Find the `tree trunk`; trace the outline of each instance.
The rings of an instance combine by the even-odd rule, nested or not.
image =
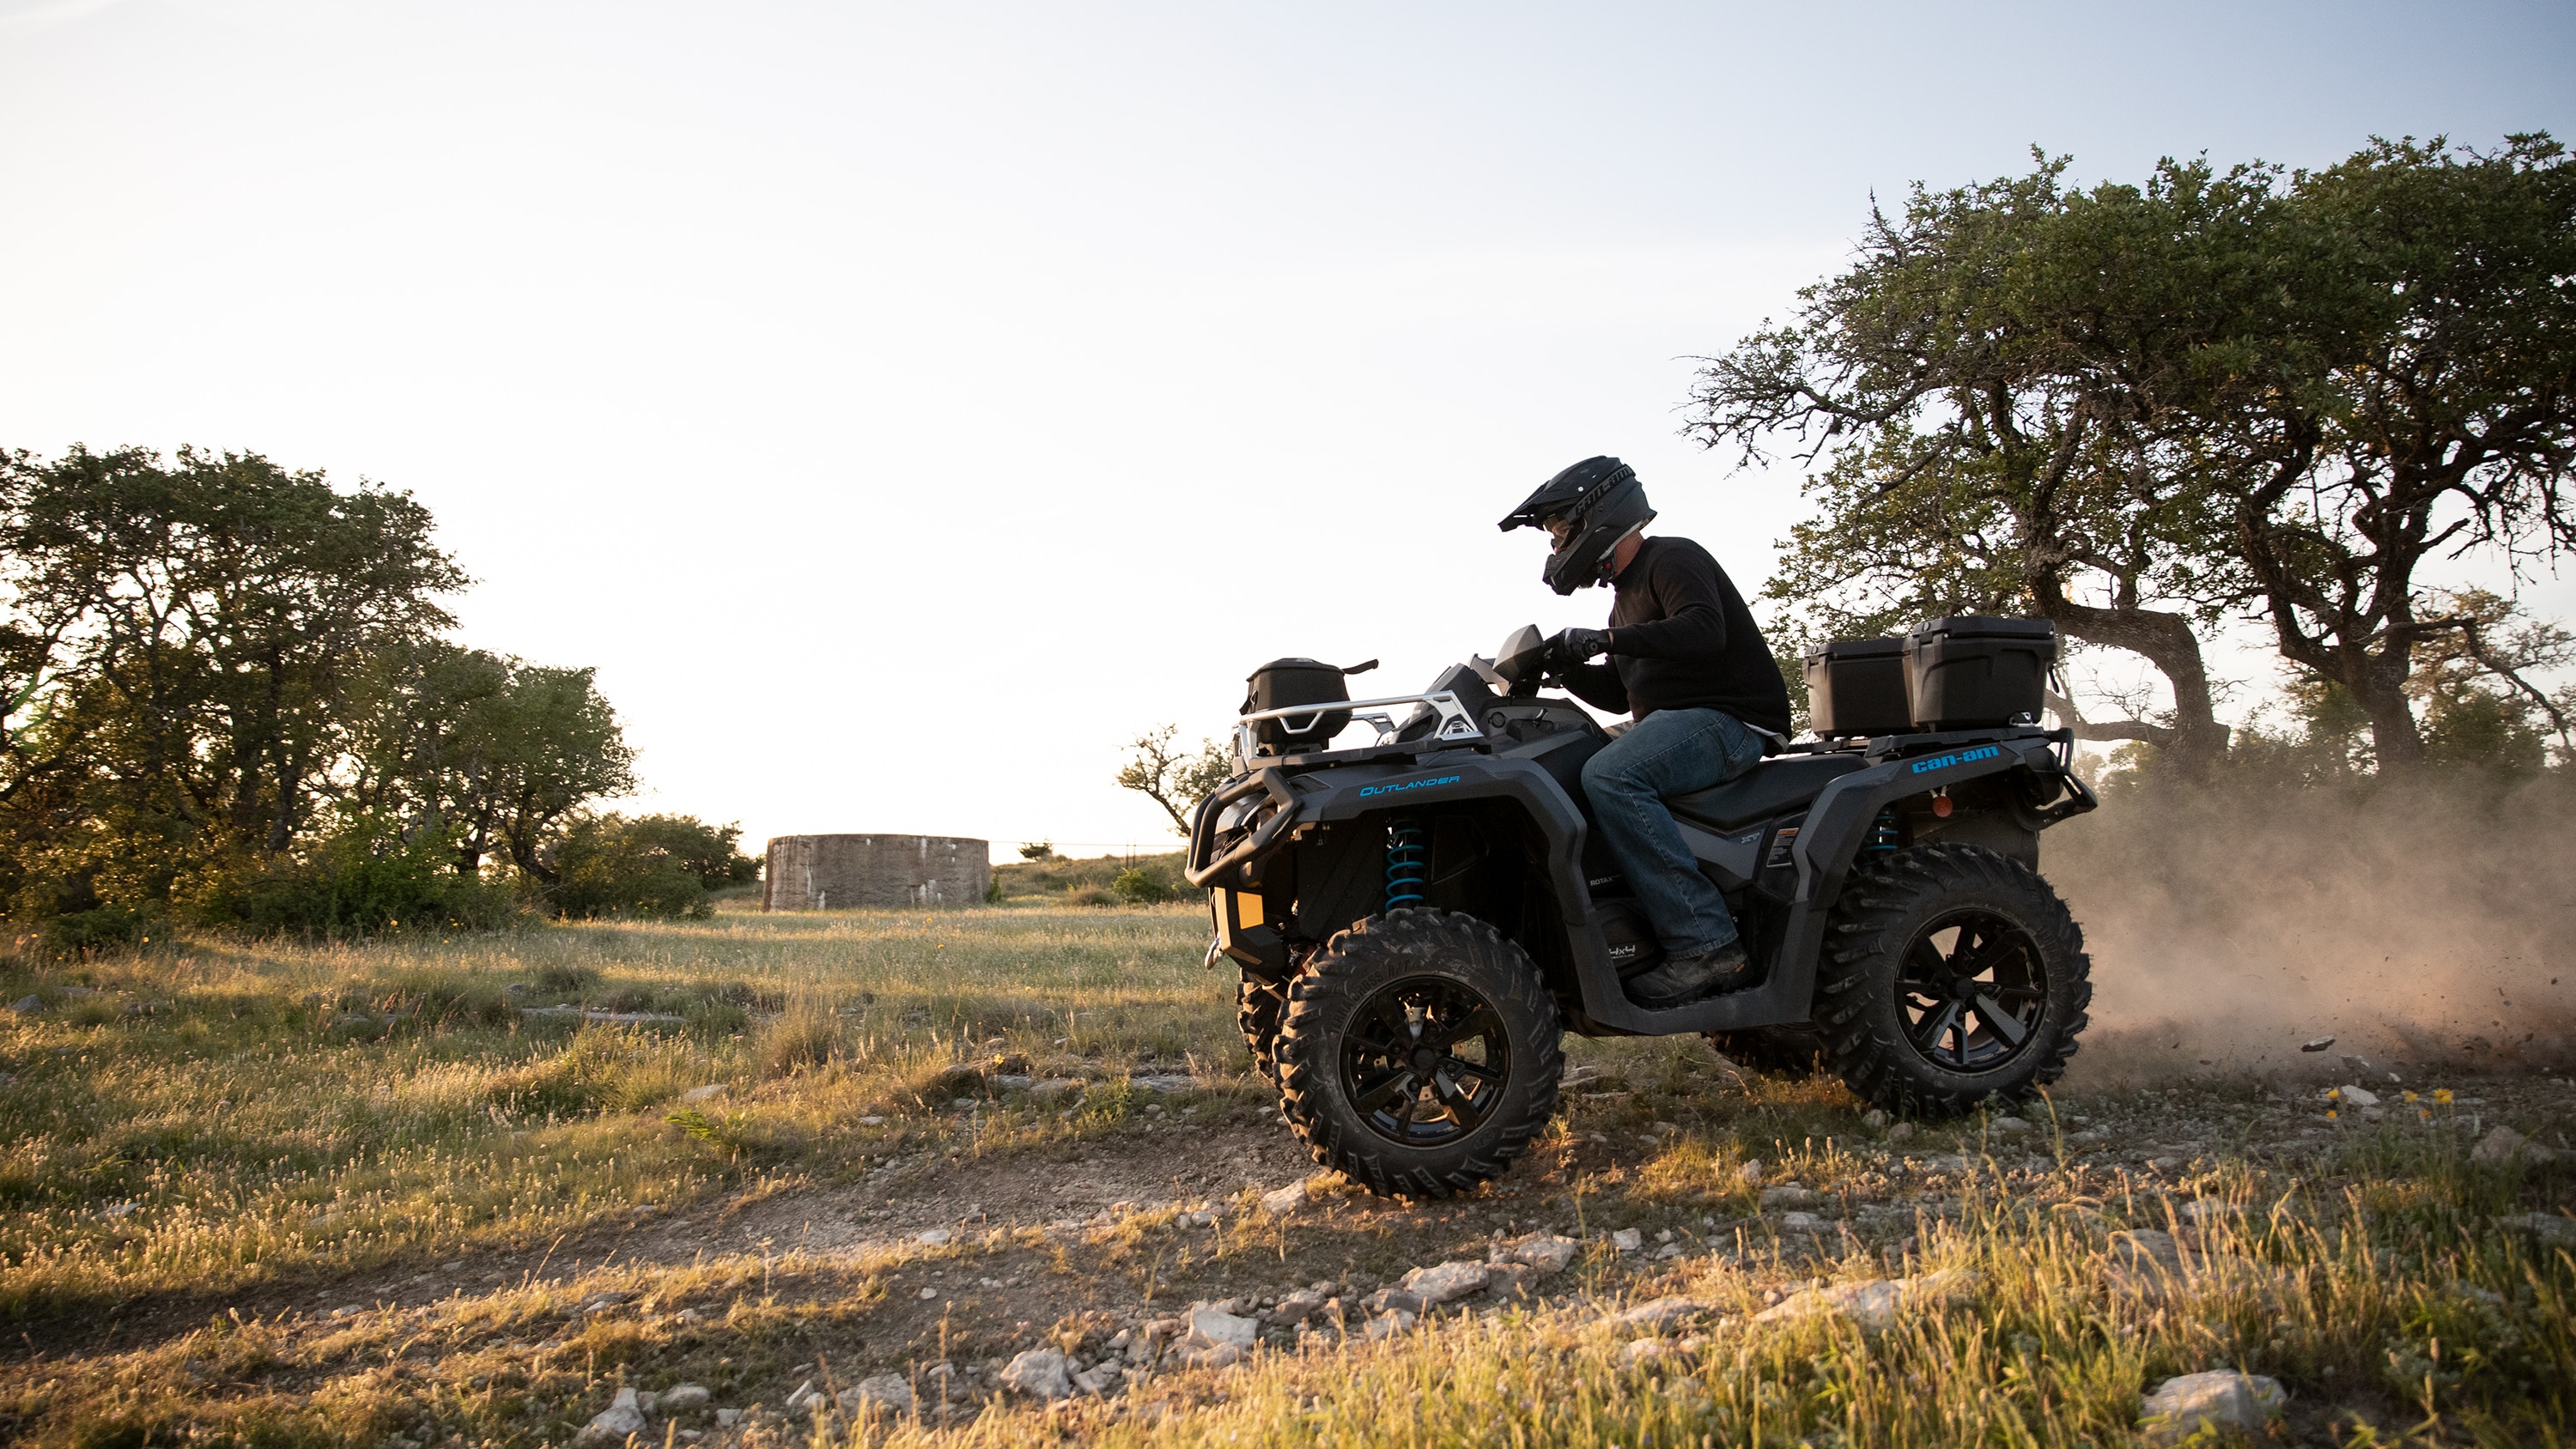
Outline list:
[[[2150,661],[2168,680],[2175,696],[2175,721],[2168,739],[2160,742],[2166,760],[2183,778],[2201,780],[2226,751],[2230,730],[2215,719],[2213,697],[2199,641],[2188,620],[2177,614],[2136,608],[2097,608],[2073,603],[2052,581],[2044,581],[2033,590],[2039,611],[2073,638],[2138,654]]]
[[[2356,661],[2349,661],[2342,682],[2369,715],[2376,769],[2382,777],[2414,773],[2425,763],[2425,746],[2420,726],[2403,687],[2412,662],[2402,653],[2393,660],[2364,654]],[[2338,653],[2338,662],[2347,662],[2347,656]]]

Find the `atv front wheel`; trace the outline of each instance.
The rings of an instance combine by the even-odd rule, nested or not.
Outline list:
[[[1284,1004],[1281,989],[1245,977],[1238,982],[1238,1026],[1246,1042],[1258,1073],[1275,1088],[1278,1084],[1277,1040]]]
[[[2091,989],[2080,929],[2047,882],[2025,864],[1978,846],[1933,844],[1903,851],[1856,872],[1835,908],[1819,973],[1816,1018],[1830,1065],[1859,1097],[1894,1113],[1933,1116],[1962,1113],[1990,1096],[2015,1101],[2060,1078],[2086,1024]]]
[[[1529,957],[1481,919],[1426,909],[1405,909],[1365,921],[1333,937],[1291,986],[1276,1048],[1283,1115],[1316,1160],[1389,1197],[1444,1198],[1502,1174],[1553,1114],[1562,1066],[1560,1016]]]

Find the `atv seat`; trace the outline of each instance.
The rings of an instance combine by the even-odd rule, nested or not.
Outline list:
[[[1675,816],[1724,831],[1754,824],[1802,807],[1836,778],[1863,768],[1866,762],[1858,753],[1837,753],[1782,756],[1758,762],[1741,776],[1707,789],[1665,797],[1664,803]]]

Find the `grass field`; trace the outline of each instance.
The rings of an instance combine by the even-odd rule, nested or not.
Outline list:
[[[2576,1086],[2542,1077],[2480,1079],[2365,1120],[2246,1081],[2072,1092],[2012,1123],[1873,1126],[1838,1085],[1738,1074],[1697,1040],[1574,1044],[1586,1080],[1538,1151],[1487,1192],[1446,1204],[1381,1204],[1319,1177],[1307,1209],[1274,1219],[1254,1195],[1306,1173],[1233,1034],[1230,983],[1202,967],[1204,909],[1015,907],[763,917],[737,908],[700,922],[564,925],[496,936],[309,946],[184,939],[78,965],[17,960],[0,992],[41,1003],[0,1023],[0,1301],[13,1342],[0,1369],[0,1438],[35,1444],[562,1445],[622,1387],[707,1386],[707,1409],[653,1421],[651,1442],[796,1439],[1346,1444],[2127,1443],[2143,1390],[2169,1374],[2239,1366],[2290,1388],[2283,1442],[2561,1444],[2576,1413],[2576,1261],[2559,1233],[2576,1179],[2568,1160],[2472,1163],[2469,1148],[2497,1123],[2560,1142]],[[1245,1366],[1137,1373],[1109,1392],[1046,1406],[995,1391],[1004,1360],[1040,1344],[1098,1361],[1118,1334],[1202,1301],[1252,1308],[1314,1284],[1348,1305],[1403,1273],[1540,1228],[1579,1239],[1574,1265],[1510,1300],[1483,1298],[1384,1338],[1281,1332]],[[1877,1329],[1829,1314],[1757,1316],[1822,1284],[1949,1269],[1966,1288]],[[954,1407],[879,1418],[786,1413],[789,1392],[891,1372],[934,1385],[947,1365]],[[2128,1228],[2172,1232],[2182,1252],[2170,1275],[2121,1256]],[[1616,1319],[1633,1302],[1689,1299],[1668,1332]]]

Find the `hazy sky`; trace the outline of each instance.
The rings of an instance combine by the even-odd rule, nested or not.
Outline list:
[[[1598,623],[1606,593],[1559,600],[1537,582],[1542,544],[1492,522],[1557,467],[1605,451],[1637,465],[1669,530],[1701,538],[1752,593],[1799,504],[1795,472],[1739,473],[1676,436],[1693,356],[1719,351],[1845,257],[1872,196],[2025,170],[2033,143],[2073,156],[2080,178],[2138,178],[2163,154],[2330,164],[2374,134],[2576,133],[2576,6],[2553,5],[818,5],[222,3],[218,0],[0,0],[0,446],[198,443],[413,490],[477,585],[457,603],[467,641],[551,664],[597,664],[659,807],[743,822],[748,833],[899,831],[1102,844],[1167,841],[1158,811],[1109,785],[1123,739],[1162,721],[1214,733],[1266,657],[1385,658],[1367,684],[1406,689],[1521,623]],[[2563,580],[2533,592],[2550,613],[2576,616]]]

